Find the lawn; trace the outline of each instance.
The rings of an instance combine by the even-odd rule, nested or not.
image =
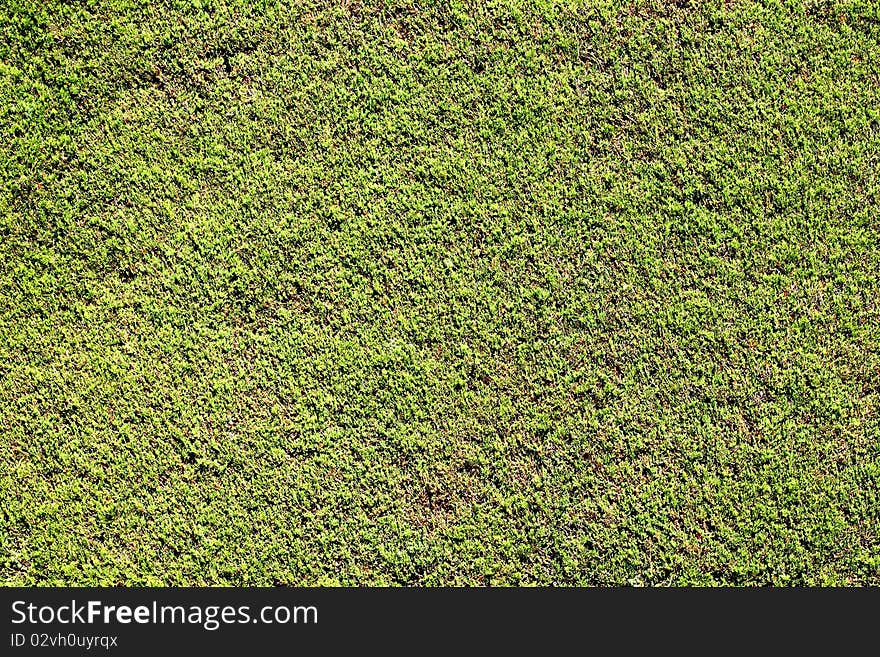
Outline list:
[[[5,585],[551,585],[638,585],[880,585],[880,2],[707,0],[277,2],[114,0],[7,0],[0,9],[0,579]]]

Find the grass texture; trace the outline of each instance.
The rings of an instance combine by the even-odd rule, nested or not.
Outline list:
[[[211,585],[880,584],[880,1],[429,1],[340,2],[7,0],[0,9],[0,579],[4,584]]]

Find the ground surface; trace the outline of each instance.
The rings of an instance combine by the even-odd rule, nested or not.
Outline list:
[[[5,584],[520,584],[880,583],[880,6],[879,2],[344,2],[300,3],[10,0],[0,11],[0,573]]]

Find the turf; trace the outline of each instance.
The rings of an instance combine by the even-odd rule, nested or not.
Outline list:
[[[409,2],[94,1],[8,0],[0,9],[0,580],[7,585],[538,584],[880,584],[880,1]]]

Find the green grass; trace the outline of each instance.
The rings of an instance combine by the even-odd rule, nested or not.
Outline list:
[[[302,3],[10,0],[0,8],[0,573],[4,584],[880,584],[880,1],[863,1],[379,2]]]

